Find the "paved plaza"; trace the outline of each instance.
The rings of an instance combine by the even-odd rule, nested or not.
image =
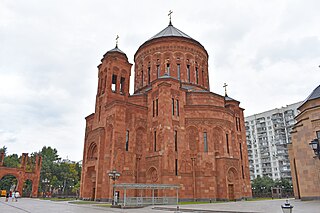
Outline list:
[[[140,213],[149,212],[162,213],[169,212],[173,213],[175,206],[151,206],[143,208],[133,209],[118,209],[107,207],[99,207],[91,204],[71,204],[67,202],[57,202],[45,200],[23,198],[18,200],[18,202],[5,202],[5,198],[0,198],[0,212],[21,213],[72,213],[83,213],[122,212],[142,212]],[[204,204],[182,205],[180,207],[180,212],[191,212],[200,213],[204,212],[227,213],[251,213],[255,212],[268,213],[282,213],[281,206],[286,200],[267,200],[265,201],[248,201],[232,202],[220,203]],[[291,199],[290,203],[294,206],[293,213],[320,213],[320,201],[301,201]]]

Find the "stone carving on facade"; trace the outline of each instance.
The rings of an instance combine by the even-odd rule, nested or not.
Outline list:
[[[173,151],[171,150],[169,150],[167,160],[167,165],[168,171],[169,173],[173,173],[174,171],[174,165],[173,167],[175,160],[175,155]]]
[[[204,171],[204,176],[211,176],[212,170],[213,170],[213,166],[212,162],[206,161],[205,164],[203,171]]]
[[[124,146],[125,148],[125,141],[123,137],[119,136],[118,137],[118,138],[115,143],[115,147],[119,149],[123,148]]]
[[[232,128],[233,124],[229,121],[221,119],[213,118],[187,118],[186,121],[186,125],[188,126],[192,125],[196,126],[200,125],[213,126],[227,126],[228,128]]]
[[[114,164],[117,171],[121,171],[121,173],[125,162],[125,157],[123,151],[119,148],[115,154],[115,160]]]
[[[136,154],[141,155],[143,152],[143,146],[142,137],[141,133],[139,134],[137,134],[136,145],[136,151],[135,149]]]
[[[192,171],[192,160],[191,162],[190,152],[188,151],[184,151],[182,154],[182,156],[180,170],[181,173],[191,173]]]
[[[310,122],[312,122],[312,126],[315,130],[315,128],[320,128],[320,120],[315,120]]]
[[[198,131],[195,127],[191,126],[193,127],[189,127],[187,128],[188,140],[189,144],[189,148],[192,152],[196,152],[197,150],[198,135]]]
[[[107,125],[111,124],[112,126],[114,123],[115,115],[111,115],[107,117],[106,120]]]
[[[147,175],[148,173],[148,179],[152,181],[150,182],[154,182],[153,183],[157,182],[159,177],[158,178],[158,173],[156,168],[154,167],[152,167],[148,170]]]
[[[145,120],[147,119],[143,119],[140,118],[136,119],[136,126],[140,126],[141,127],[146,128],[147,121]]]

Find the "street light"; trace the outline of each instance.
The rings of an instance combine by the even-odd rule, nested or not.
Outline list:
[[[314,157],[318,157],[320,160],[320,147],[319,140],[320,139],[316,138],[309,143],[310,146],[313,150],[316,156]]]
[[[287,199],[284,205],[281,205],[281,206],[283,213],[292,213],[293,206],[288,202],[288,201]]]
[[[43,197],[45,193],[44,192],[46,192],[46,188],[48,183],[50,183],[50,180],[49,180],[46,178],[42,180],[43,185],[44,184],[43,193]]]
[[[120,177],[120,173],[114,169],[108,173],[110,179],[113,180],[113,185],[114,185],[115,185],[115,181]],[[115,196],[115,190],[114,186],[113,187],[113,195],[112,204],[113,206],[116,205]]]

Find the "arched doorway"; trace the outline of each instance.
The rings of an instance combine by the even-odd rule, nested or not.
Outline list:
[[[237,199],[238,185],[238,174],[237,170],[233,167],[232,167],[228,170],[227,177],[227,183],[228,191],[227,189],[228,195],[228,199],[231,200],[235,200]]]
[[[0,190],[6,190],[8,192],[16,191],[17,189],[18,179],[13,175],[9,174],[4,176],[0,179]]]
[[[23,186],[22,195],[20,196],[25,197],[31,197],[32,195],[32,181],[28,179],[24,182]]]

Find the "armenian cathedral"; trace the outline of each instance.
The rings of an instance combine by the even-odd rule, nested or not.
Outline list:
[[[104,55],[98,68],[98,85],[95,106],[95,112],[86,117],[86,123],[80,195],[82,199],[109,201],[113,199],[113,182],[109,175],[111,171],[116,171],[120,174],[115,184],[127,183],[132,184],[173,184],[179,186],[179,200],[237,200],[252,196],[250,181],[243,108],[239,107],[240,102],[225,95],[220,95],[210,91],[208,63],[208,53],[202,44],[175,27],[170,20],[169,25],[158,33],[146,41],[139,47],[134,56],[134,64],[129,62],[125,53],[119,49],[118,44]],[[131,71],[132,65],[134,65],[134,94],[129,94]],[[131,194],[124,195],[120,190],[119,197],[128,196]],[[158,191],[155,196],[159,196],[163,192]]]

